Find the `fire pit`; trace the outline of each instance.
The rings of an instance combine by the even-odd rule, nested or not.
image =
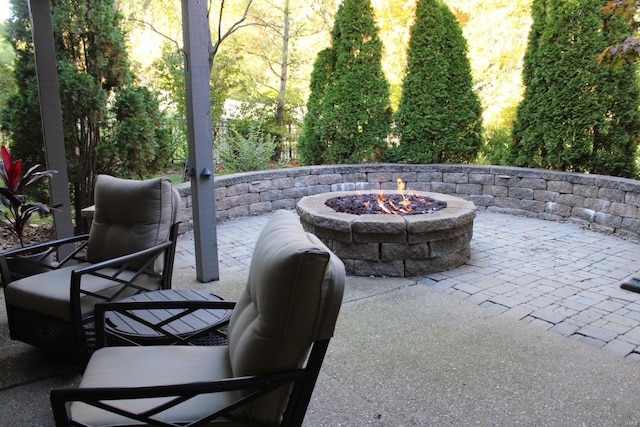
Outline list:
[[[473,203],[457,197],[437,193],[413,192],[412,195],[429,200],[428,204],[435,206],[429,213],[412,214],[408,213],[378,213],[355,214],[337,211],[327,205],[328,200],[346,198],[372,198],[364,195],[377,197],[376,193],[354,192],[347,191],[321,194],[303,197],[297,204],[297,210],[304,228],[317,236],[344,262],[347,274],[361,276],[409,277],[450,270],[469,261],[475,207]],[[392,197],[398,195],[405,199],[402,189],[398,191],[385,191],[382,197]],[[341,202],[337,205],[346,205],[350,203]]]

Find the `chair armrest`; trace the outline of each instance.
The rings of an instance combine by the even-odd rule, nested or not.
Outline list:
[[[5,286],[12,281],[27,276],[57,269],[76,262],[81,262],[85,261],[84,252],[88,239],[88,234],[84,234],[35,244],[20,248],[11,249],[0,253],[0,270],[3,286]],[[74,245],[74,250],[62,259],[57,259],[54,263],[51,256],[61,247],[66,245]],[[16,271],[16,265],[19,262],[22,266],[21,271]]]
[[[123,292],[132,290],[136,293],[149,291],[150,289],[140,285],[137,281],[149,276],[155,277],[160,283],[158,288],[163,289],[170,287],[172,271],[163,270],[161,274],[154,272],[153,265],[156,258],[163,254],[168,257],[175,247],[175,242],[170,241],[130,254],[77,268],[71,272],[70,295],[70,301],[73,318],[82,318],[81,306],[80,302],[82,296],[88,296],[103,302],[108,302],[122,298]],[[112,289],[108,295],[92,292],[82,287],[83,279],[92,276],[114,283]],[[130,268],[132,261],[141,259],[145,261],[140,268],[134,269]]]
[[[130,345],[144,345],[157,344],[161,340],[163,345],[208,345],[217,338],[221,338],[212,344],[217,345],[226,343],[226,328],[229,322],[231,312],[237,303],[231,301],[187,300],[163,301],[125,301],[96,304],[95,308],[96,344],[97,348],[109,345],[114,341],[121,345],[125,342]],[[173,332],[166,327],[175,322],[186,321],[188,317],[201,310],[224,310],[228,312],[221,315],[220,320],[191,333],[181,335]],[[144,339],[137,339],[128,334],[119,333],[107,315],[116,316],[130,324],[140,324],[158,334],[152,340]],[[151,311],[156,311],[156,315],[150,315]]]
[[[306,378],[306,373],[304,369],[299,369],[270,374],[222,379],[217,381],[142,387],[127,387],[119,388],[113,387],[93,388],[57,389],[51,390],[50,398],[56,426],[69,426],[72,422],[68,409],[68,404],[72,402],[82,402],[100,409],[153,425],[160,424],[155,416],[197,396],[203,394],[227,392],[239,390],[252,390],[252,392],[237,398],[233,404],[223,408],[213,408],[211,413],[198,421],[228,420],[247,421],[233,414],[239,408],[284,385],[304,382]],[[168,398],[152,408],[147,407],[144,411],[134,413],[112,406],[121,400],[144,399],[153,398]]]

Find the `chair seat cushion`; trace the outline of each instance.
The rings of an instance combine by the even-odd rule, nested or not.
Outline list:
[[[90,264],[79,264],[23,278],[9,283],[5,289],[5,297],[7,304],[71,322],[70,287],[72,271]],[[81,286],[83,290],[107,296],[118,290],[122,284],[106,279],[86,274],[82,278]],[[159,279],[148,275],[142,275],[134,282],[147,290],[158,290],[161,285]],[[84,295],[81,299],[81,309],[83,316],[93,312],[95,303],[104,301],[98,298]],[[135,273],[125,270],[118,276],[126,281],[132,279]],[[119,295],[118,299],[124,298],[138,292],[131,287]],[[108,275],[117,273],[115,269],[105,269],[100,271]]]
[[[213,381],[232,377],[227,346],[160,346],[134,347],[113,347],[101,348],[93,354],[80,383],[80,388],[102,387],[135,388],[141,387]],[[215,408],[222,408],[232,403],[236,398],[235,392],[215,393],[198,396],[158,415],[163,421],[178,422],[192,421],[212,412]],[[72,420],[93,426],[102,426],[137,425],[136,421],[104,411],[81,402],[74,402],[70,408]],[[117,402],[108,402],[121,409],[138,411],[154,407],[171,399],[168,398],[154,398],[152,399],[124,400]]]

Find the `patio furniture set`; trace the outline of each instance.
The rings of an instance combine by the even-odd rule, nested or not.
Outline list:
[[[344,264],[317,237],[304,231],[296,215],[289,211],[277,211],[265,226],[256,243],[245,289],[236,303],[205,292],[170,289],[179,220],[180,198],[168,179],[129,180],[100,175],[96,183],[94,216],[89,234],[7,251],[0,254],[0,271],[11,338],[33,345],[56,356],[74,360],[85,371],[77,388],[53,389],[50,396],[55,424],[80,426],[137,425],[207,425],[217,421],[245,425],[301,425],[335,325],[341,304],[345,278]],[[30,258],[34,251],[44,251],[47,256]],[[58,248],[65,246],[69,255],[58,255]]]

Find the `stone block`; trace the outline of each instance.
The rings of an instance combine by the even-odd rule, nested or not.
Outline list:
[[[508,197],[496,197],[494,198],[495,202],[494,206],[498,208],[509,209],[520,209],[520,200],[515,199]]]
[[[421,182],[431,183],[436,182],[442,182],[443,180],[443,174],[442,172],[434,171],[431,171],[427,172],[418,172],[416,177],[416,181]]]
[[[560,193],[555,191],[543,190],[534,190],[534,194],[533,196],[534,200],[542,201],[547,202],[553,202],[557,201],[560,195]]]
[[[590,209],[601,212],[608,213],[610,210],[611,202],[607,200],[589,198],[585,198],[583,207]]]
[[[331,186],[329,185],[314,185],[316,186],[311,186],[307,187],[308,193],[308,195],[327,193],[331,192]]]
[[[268,213],[273,211],[272,204],[270,201],[263,201],[265,202],[254,203],[250,205],[249,206],[249,214],[252,215],[260,215]]]
[[[227,187],[216,187],[214,191],[215,197],[216,200],[220,200],[225,198],[227,195]]]
[[[494,184],[495,182],[494,175],[492,174],[478,173],[469,173],[469,183],[476,184],[480,184],[484,186],[490,186]]]
[[[483,189],[482,185],[478,184],[457,184],[456,187],[456,194],[459,195],[481,195],[483,190]]]
[[[277,200],[284,198],[284,191],[282,190],[268,190],[260,193],[260,200],[264,202],[269,202]]]
[[[635,206],[640,207],[640,193],[634,192],[627,192],[625,196],[625,203],[628,204]]]
[[[226,197],[233,196],[248,193],[249,191],[249,184],[247,183],[239,183],[241,184],[236,184],[228,186],[226,192]]]
[[[295,183],[295,180],[291,177],[284,177],[282,178],[277,178],[272,180],[272,184],[271,184],[273,189],[278,189],[283,190],[289,188],[294,187]]]
[[[318,184],[323,185],[329,185],[343,182],[343,178],[341,174],[337,174],[333,173],[335,174],[326,174],[318,175]]]
[[[380,190],[380,186],[378,183],[372,182],[357,182],[356,181],[355,186],[356,191],[376,191]]]
[[[376,261],[380,259],[380,251],[378,243],[349,243],[338,241],[333,241],[333,250],[339,258],[347,258],[359,260],[363,260]]]
[[[271,202],[272,207],[273,211],[281,209],[294,210],[296,206],[296,200],[294,199],[281,199],[279,200],[275,200]]]
[[[454,237],[465,237],[470,240],[473,233],[473,223],[450,228],[446,228],[441,230],[433,230],[422,232],[412,232],[408,233],[407,240],[408,244],[415,244],[433,241],[445,240]]]
[[[306,175],[302,176],[296,177],[294,186],[297,187],[306,187],[318,185],[318,176],[316,175]]]
[[[430,258],[437,258],[449,255],[450,254],[459,252],[467,246],[468,246],[470,241],[463,236],[459,236],[444,240],[433,241],[429,242],[430,252],[429,251]]]
[[[249,209],[248,205],[244,205],[242,206],[238,206],[231,208],[227,210],[227,217],[230,219],[239,217],[248,216],[249,214]]]
[[[455,194],[456,188],[456,184],[454,183],[431,182],[431,188],[433,192],[447,194]]]
[[[573,184],[565,181],[559,181],[551,180],[547,182],[547,190],[554,191],[560,193],[570,194],[573,193]]]
[[[558,203],[559,203],[573,207],[577,207],[582,208],[584,207],[584,202],[586,198],[582,196],[571,194],[561,194],[558,199]]]
[[[611,202],[624,203],[625,199],[626,192],[617,189],[609,188],[600,188],[598,192],[598,196],[599,198],[607,200]]]
[[[573,194],[583,196],[586,198],[599,198],[599,187],[592,185],[574,184],[573,189]]]
[[[578,219],[590,222],[594,222],[596,213],[595,211],[591,209],[587,209],[578,207],[574,207],[573,209],[572,207],[572,216]]]
[[[469,177],[467,173],[443,173],[443,182],[448,183],[464,184],[469,182]]]
[[[530,211],[535,212],[544,212],[546,208],[546,202],[533,200],[521,200],[519,205],[521,209]]]
[[[493,196],[487,195],[470,195],[469,200],[479,207],[483,207],[494,206],[495,202],[495,198]]]
[[[361,243],[379,242],[386,243],[405,243],[407,239],[405,229],[399,232],[393,233],[368,232],[360,233],[353,231],[352,236],[354,242]]]
[[[640,236],[640,219],[624,218],[622,220],[621,227],[622,229]]]
[[[305,196],[309,195],[307,187],[294,187],[290,188],[287,188],[283,190],[283,197],[287,198],[291,198],[298,199]]]
[[[539,178],[532,178],[526,177],[521,179],[520,186],[522,187],[534,190],[546,190],[547,188],[547,182],[545,179]]]
[[[330,228],[327,228],[315,225],[308,229],[310,231],[319,238],[323,240],[328,239],[335,241],[334,245],[340,242],[342,242],[351,244],[352,240],[352,235],[350,231],[346,232]],[[307,229],[306,225],[304,229]]]
[[[508,197],[509,189],[510,188],[506,186],[493,185],[489,186],[484,186],[483,189],[483,194],[495,197]]]
[[[545,208],[545,212],[562,217],[567,217],[571,215],[571,207],[563,204],[552,202],[547,202]]]
[[[613,228],[617,228],[621,226],[622,222],[622,217],[615,215],[599,212],[595,212],[595,223],[598,224],[603,225],[607,227]]]
[[[626,204],[620,203],[612,203],[610,208],[610,212],[612,215],[616,215],[621,217],[636,218],[638,217],[638,207]]]
[[[350,173],[343,173],[342,176],[342,181],[345,182],[365,182],[367,178],[367,177],[366,173],[362,172],[354,172]]]
[[[516,199],[531,200],[533,200],[534,191],[533,189],[517,187],[510,187],[509,190],[508,197]]]
[[[395,181],[396,178],[393,173],[389,172],[371,172],[367,174],[367,181],[380,184],[380,183],[387,182]]]
[[[424,259],[429,258],[429,244],[427,243],[414,244],[410,245],[405,243],[382,243],[381,246],[380,258],[382,261],[386,261],[410,259]]]
[[[350,191],[355,191],[356,189],[356,184],[353,182],[343,182],[345,183],[340,183],[332,184],[331,187],[331,192]]]
[[[249,192],[256,192],[258,193],[270,190],[272,189],[272,184],[271,180],[262,180],[258,181],[252,181],[249,185]]]

